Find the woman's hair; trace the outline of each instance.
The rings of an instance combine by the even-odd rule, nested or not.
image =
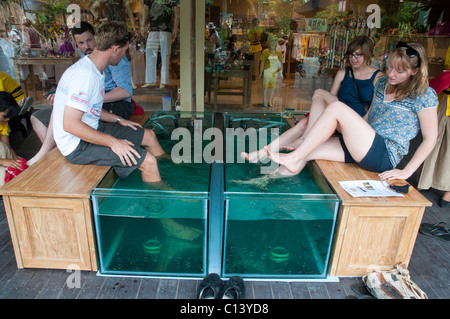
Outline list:
[[[125,46],[131,39],[131,34],[128,32],[124,23],[116,21],[108,21],[100,25],[95,35],[95,48],[100,51],[106,51],[114,45],[118,45],[121,47]]]
[[[0,112],[6,112],[5,118],[10,118],[14,117],[18,115],[20,111],[20,109],[16,101],[13,96],[9,93],[5,91],[0,91]]]
[[[418,69],[417,73],[411,76],[405,81],[397,85],[392,85],[388,84],[387,91],[391,93],[395,91],[395,100],[399,101],[409,96],[413,99],[420,95],[425,94],[428,88],[428,65],[425,50],[423,46],[414,42],[405,43],[408,47],[396,47],[390,55],[388,61],[387,66],[391,65],[395,68],[401,70],[413,70]],[[409,47],[415,50],[418,54],[411,54],[411,50],[407,49]],[[411,55],[415,56],[410,57]]]
[[[371,65],[371,60],[373,56],[374,42],[370,37],[366,36],[360,36],[355,38],[348,44],[348,45],[346,53],[345,52],[346,57],[346,61],[348,64],[350,63],[349,58],[351,54],[352,54],[359,49],[361,53],[364,57],[364,61],[366,65]]]

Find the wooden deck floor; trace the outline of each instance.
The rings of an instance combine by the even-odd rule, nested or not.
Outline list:
[[[79,288],[69,288],[66,283],[71,274],[63,270],[33,269],[17,269],[6,216],[1,201],[0,210],[0,299],[148,299],[195,299],[196,288],[201,280],[109,277],[97,276],[95,272],[81,272],[80,284]],[[421,289],[425,291],[430,299],[450,299],[450,244],[419,234],[413,252],[409,267],[411,278]],[[247,299],[345,299],[355,295],[351,287],[362,283],[360,276],[350,278],[340,278],[339,282],[304,282],[246,281]],[[433,203],[432,207],[426,208],[422,222],[433,223],[443,221],[450,225],[450,217],[449,210],[439,207],[438,203],[441,193],[434,190],[421,192]],[[17,154],[26,158],[30,158],[30,153],[36,152],[36,138],[32,133],[16,150]],[[14,138],[12,144],[14,148]]]

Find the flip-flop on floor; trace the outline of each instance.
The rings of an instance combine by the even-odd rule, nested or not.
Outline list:
[[[423,223],[420,228],[419,232],[425,235],[429,236],[448,242],[450,241],[450,229],[445,222],[439,222],[434,224]]]

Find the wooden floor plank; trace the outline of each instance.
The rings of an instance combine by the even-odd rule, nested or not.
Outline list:
[[[408,268],[412,279],[414,283],[418,285],[422,291],[424,291],[430,299],[438,299],[440,298],[438,292],[434,290],[434,289],[430,284],[427,279],[427,276],[422,275],[420,272],[415,269],[415,265],[411,264],[410,264]]]
[[[81,287],[76,297],[76,298],[81,299],[96,299],[98,296],[107,278],[106,277],[98,276],[95,272],[91,272],[87,271],[86,274],[85,278],[81,283]]]
[[[178,281],[180,280],[174,279],[160,279],[157,293],[156,298],[157,299],[175,299],[178,286]]]
[[[325,286],[325,283],[321,282],[308,282],[307,285],[309,291],[312,299],[329,299],[330,297]]]
[[[179,280],[176,297],[178,299],[195,299],[196,297],[196,293],[199,281],[199,280],[182,279],[184,280]]]
[[[117,277],[106,277],[101,288],[99,293],[97,297],[99,299],[114,299],[118,290],[119,287],[124,279],[125,278]]]
[[[328,295],[329,297],[330,295],[330,299],[345,299],[348,295],[345,290],[341,282],[329,282],[331,283],[327,283],[324,285],[327,291]]]
[[[0,286],[0,299],[13,299],[18,297],[27,285],[34,274],[34,271],[32,270],[17,269],[14,259],[3,269],[8,272],[9,277],[7,281],[5,277]],[[36,292],[36,290],[33,290],[33,296]]]
[[[123,280],[118,288],[117,294],[116,294],[115,298],[120,299],[136,299],[142,279],[140,278],[136,278],[128,277]]]
[[[254,281],[253,284],[253,291],[255,299],[273,299],[272,289],[269,281]]]
[[[275,299],[292,299],[292,296],[289,284],[288,282],[273,281],[275,282],[271,282],[271,287],[274,300]]]
[[[312,297],[311,296],[308,289],[307,284],[306,282],[291,282],[290,285],[291,294],[293,299],[309,299]]]
[[[244,281],[246,289],[246,299],[255,299],[254,289],[253,285],[253,281]]]
[[[89,276],[90,272],[86,271],[75,270],[67,272],[67,277],[66,282],[63,287],[58,298],[63,299],[77,299],[80,293],[84,283],[89,280]]]
[[[24,272],[29,272],[30,279],[20,292],[16,298],[21,299],[36,299],[42,290],[47,286],[50,279],[54,271],[55,270],[49,269],[23,269]]]
[[[143,278],[140,287],[137,297],[137,298],[148,299],[155,299],[158,289],[160,279],[156,278]]]
[[[67,278],[69,274],[63,270],[54,270],[48,280],[46,285],[41,289],[39,293],[36,297],[36,299],[55,299],[59,298],[61,292],[66,283]]]

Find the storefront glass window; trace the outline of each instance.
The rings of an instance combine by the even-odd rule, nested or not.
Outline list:
[[[211,93],[211,98],[207,96],[205,106],[225,108],[240,106],[254,110],[309,110],[313,93],[317,89],[331,90],[338,70],[350,65],[350,61],[346,56],[348,44],[354,39],[360,36],[369,36],[373,41],[373,55],[369,62],[374,68],[384,71],[389,52],[399,40],[408,41],[416,41],[425,46],[430,64],[430,77],[436,76],[445,68],[444,61],[450,42],[449,31],[444,31],[445,23],[440,22],[450,20],[450,5],[440,2],[424,4],[410,1],[360,0],[319,0],[315,1],[297,0],[270,1],[264,0],[206,0],[206,33],[205,37],[206,51],[206,91]],[[220,38],[215,43],[212,38]],[[359,56],[349,58],[359,60]]]
[[[349,43],[358,36],[369,36],[374,40],[373,56],[369,64],[383,71],[390,51],[399,40],[419,42],[425,47],[429,64],[430,79],[445,70],[445,60],[450,43],[450,5],[446,0],[414,1],[360,0],[205,0],[204,39],[197,39],[190,34],[191,39],[204,42],[204,83],[205,109],[245,108],[257,111],[291,109],[300,111],[309,110],[314,91],[321,88],[330,91],[338,70],[350,64],[345,55]],[[58,1],[42,0],[38,1],[10,1],[2,4],[0,31],[4,62],[1,70],[10,74],[28,88],[32,84],[28,68],[14,65],[13,58],[54,58],[78,56],[78,51],[70,33],[70,17],[89,22],[96,28],[105,20],[123,20],[132,34],[129,56],[135,96],[146,96],[139,88],[173,86],[180,89],[181,52],[192,51],[192,47],[181,47],[179,21],[186,12],[179,12],[180,0],[87,1],[75,0]],[[43,87],[35,84],[38,98],[56,84],[67,65],[55,62],[55,66],[37,66],[34,71]],[[198,22],[195,3],[202,0],[182,0],[192,3],[192,11],[188,13],[194,27]],[[161,101],[161,95],[154,98],[135,97],[137,101]],[[172,106],[181,95],[175,90]],[[38,41],[38,47],[31,41]],[[191,81],[198,82],[198,76]]]

